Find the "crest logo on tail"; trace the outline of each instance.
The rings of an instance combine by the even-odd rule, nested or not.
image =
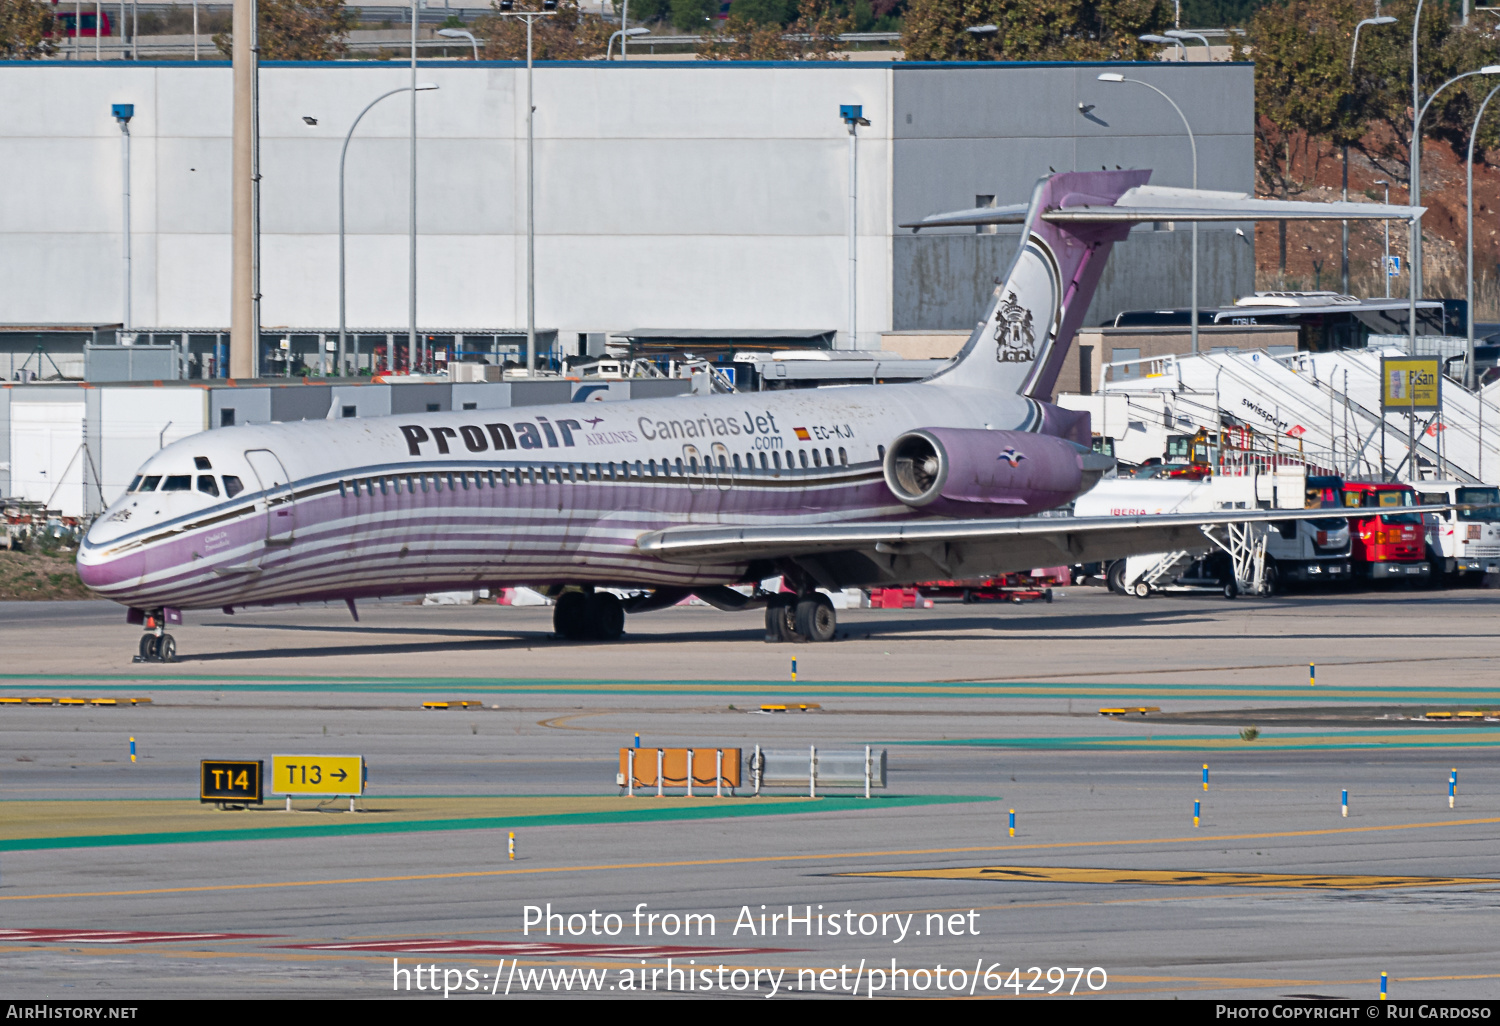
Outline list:
[[[1013,290],[1000,303],[995,315],[996,325],[993,335],[997,345],[996,360],[1002,363],[1021,363],[1034,361],[1035,355],[1034,314],[1016,301],[1016,294]]]

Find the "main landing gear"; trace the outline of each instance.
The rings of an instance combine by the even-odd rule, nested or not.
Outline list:
[[[140,640],[138,654],[134,657],[133,662],[152,662],[171,663],[176,661],[176,648],[175,639],[169,634],[165,633],[165,616],[163,610],[154,610],[144,613],[144,633]]]
[[[568,640],[592,640],[611,641],[620,638],[624,632],[625,613],[620,598],[609,592],[592,592],[566,591],[557,597],[554,608],[554,631],[561,637]]]
[[[765,640],[769,643],[794,642],[822,642],[832,640],[837,629],[837,616],[831,601],[825,594],[815,591],[805,595],[775,594],[770,597],[765,610]]]

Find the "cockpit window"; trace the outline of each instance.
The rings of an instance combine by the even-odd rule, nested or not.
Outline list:
[[[176,491],[190,491],[192,487],[192,479],[191,475],[172,475],[166,477],[165,481],[162,486],[161,490],[165,492]]]
[[[215,478],[211,475],[199,475],[197,481],[197,491],[216,497],[220,494]]]
[[[239,477],[230,475],[223,475],[224,492],[226,497],[233,498],[245,489]]]
[[[143,479],[142,475],[136,475],[127,489],[128,492],[133,492],[137,491]]]
[[[210,460],[205,457],[198,456],[194,458],[195,466],[195,470],[211,470],[212,468]]]
[[[139,490],[144,493],[156,491],[157,487],[161,480],[161,475],[152,475],[145,477]]]

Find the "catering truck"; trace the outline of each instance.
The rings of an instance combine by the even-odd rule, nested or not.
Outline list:
[[[1341,491],[1343,511],[1349,519],[1352,542],[1352,561],[1355,576],[1371,580],[1390,580],[1425,581],[1430,575],[1422,513],[1402,512],[1403,508],[1417,505],[1417,494],[1411,486],[1399,483],[1345,481]]]
[[[1351,577],[1349,524],[1339,509],[1342,481],[1336,477],[1308,477],[1304,466],[1282,466],[1269,473],[1196,478],[1163,476],[1106,478],[1074,502],[1074,516],[1135,516],[1187,512],[1328,507],[1332,515],[1325,519],[1291,520],[1255,526],[1254,532],[1264,536],[1263,556],[1254,560],[1258,568],[1253,586],[1257,592],[1274,592],[1293,582],[1315,583],[1344,581]],[[1232,566],[1235,553],[1207,538],[1197,551],[1129,557],[1100,568],[1111,590],[1145,596],[1155,591],[1216,591],[1232,598],[1242,589]]]
[[[1500,488],[1453,481],[1423,481],[1416,500],[1424,505],[1450,505],[1471,507],[1446,510],[1430,516],[1427,534],[1426,555],[1431,565],[1431,575],[1434,580],[1449,577],[1476,579],[1484,574],[1500,572]]]

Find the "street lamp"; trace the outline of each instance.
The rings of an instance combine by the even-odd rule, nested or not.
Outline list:
[[[1425,103],[1416,108],[1410,145],[1411,167],[1409,189],[1409,206],[1416,209],[1420,202],[1420,153],[1421,123],[1426,111],[1441,92],[1458,81],[1478,75],[1500,74],[1500,65],[1487,65],[1478,70],[1462,73],[1445,82],[1432,92]],[[1420,213],[1415,213],[1409,221],[1408,328],[1409,345],[1408,354],[1415,353],[1415,340],[1416,300],[1421,287],[1420,278],[1421,233],[1420,224]],[[1413,51],[1415,61],[1415,29]],[[1421,0],[1417,10],[1420,17]],[[1414,63],[1414,91],[1416,83]]]
[[[437,35],[449,38],[467,38],[473,46],[474,59],[477,63],[479,55],[477,40],[472,33],[465,30],[453,28],[442,28],[437,30]]]
[[[870,126],[871,122],[862,116],[862,105],[841,105],[839,113],[847,127],[850,141],[849,156],[849,181],[848,276],[848,323],[849,345],[850,349],[857,349],[857,177],[857,127]]]
[[[526,165],[527,191],[527,375],[534,373],[536,366],[535,310],[534,158],[533,45],[533,23],[537,18],[555,15],[558,0],[543,0],[543,11],[514,11],[514,0],[500,0],[499,17],[515,17],[524,19],[527,27],[527,161]]]
[[[116,119],[122,133],[122,168],[123,188],[122,192],[123,230],[123,308],[121,342],[125,342],[132,320],[131,294],[132,289],[131,235],[130,148],[130,135],[128,126],[134,112],[134,104],[118,103],[111,106],[112,116]]]
[[[621,38],[622,60],[626,59],[624,55],[625,39],[650,34],[650,29],[642,27],[623,29],[612,33],[608,40],[606,54],[606,61],[611,60],[612,49],[615,39]]]
[[[1184,125],[1190,144],[1192,159],[1192,188],[1196,190],[1198,186],[1198,162],[1195,138],[1188,120],[1172,98],[1155,86],[1141,80],[1129,78],[1117,73],[1104,73],[1097,76],[1097,81],[1113,83],[1128,83],[1140,85],[1150,89],[1166,100],[1178,114]],[[1190,318],[1192,349],[1194,355],[1199,354],[1198,266],[1198,222],[1193,220],[1191,230],[1192,237],[1191,256],[1191,314]]]
[[[1390,298],[1390,274],[1389,270],[1390,256],[1389,229],[1389,220],[1383,220],[1384,236],[1384,257],[1382,265],[1382,274],[1385,279],[1385,298]],[[1384,186],[1384,204],[1389,206],[1389,190],[1390,184],[1388,180],[1375,180],[1373,184]]]
[[[346,356],[346,273],[345,250],[345,164],[348,148],[353,132],[364,116],[379,102],[394,95],[409,91],[413,87],[401,87],[382,94],[369,103],[354,120],[346,135],[341,152],[339,171],[338,205],[339,213],[339,335],[338,348],[339,374],[343,374]],[[431,91],[440,88],[434,83],[420,83],[415,86],[415,91]]]
[[[1201,42],[1205,49],[1208,61],[1213,62],[1212,49],[1206,37],[1202,34],[1174,28],[1167,31],[1163,34],[1175,40],[1186,39],[1195,39]]]
[[[1396,19],[1389,16],[1379,16],[1360,20],[1354,28],[1350,62],[1351,78],[1354,72],[1360,29],[1366,25],[1375,26],[1394,24]],[[1342,220],[1341,225],[1342,246],[1341,251],[1341,273],[1342,291],[1346,294],[1350,293],[1348,252],[1349,244],[1349,225],[1347,220]],[[1348,169],[1349,147],[1345,142],[1342,147],[1342,201],[1348,202]]]
[[[1479,108],[1469,140],[1467,156],[1466,246],[1466,268],[1467,334],[1465,384],[1471,389],[1476,388],[1475,359],[1473,232],[1473,159],[1475,143],[1482,118],[1490,101],[1500,90],[1500,86],[1496,86],[1487,95]]]
[[[1147,34],[1136,37],[1142,42],[1154,44],[1169,45],[1177,45],[1183,62],[1187,62],[1187,57],[1185,44],[1179,39],[1167,37],[1163,35],[1150,34]]]

